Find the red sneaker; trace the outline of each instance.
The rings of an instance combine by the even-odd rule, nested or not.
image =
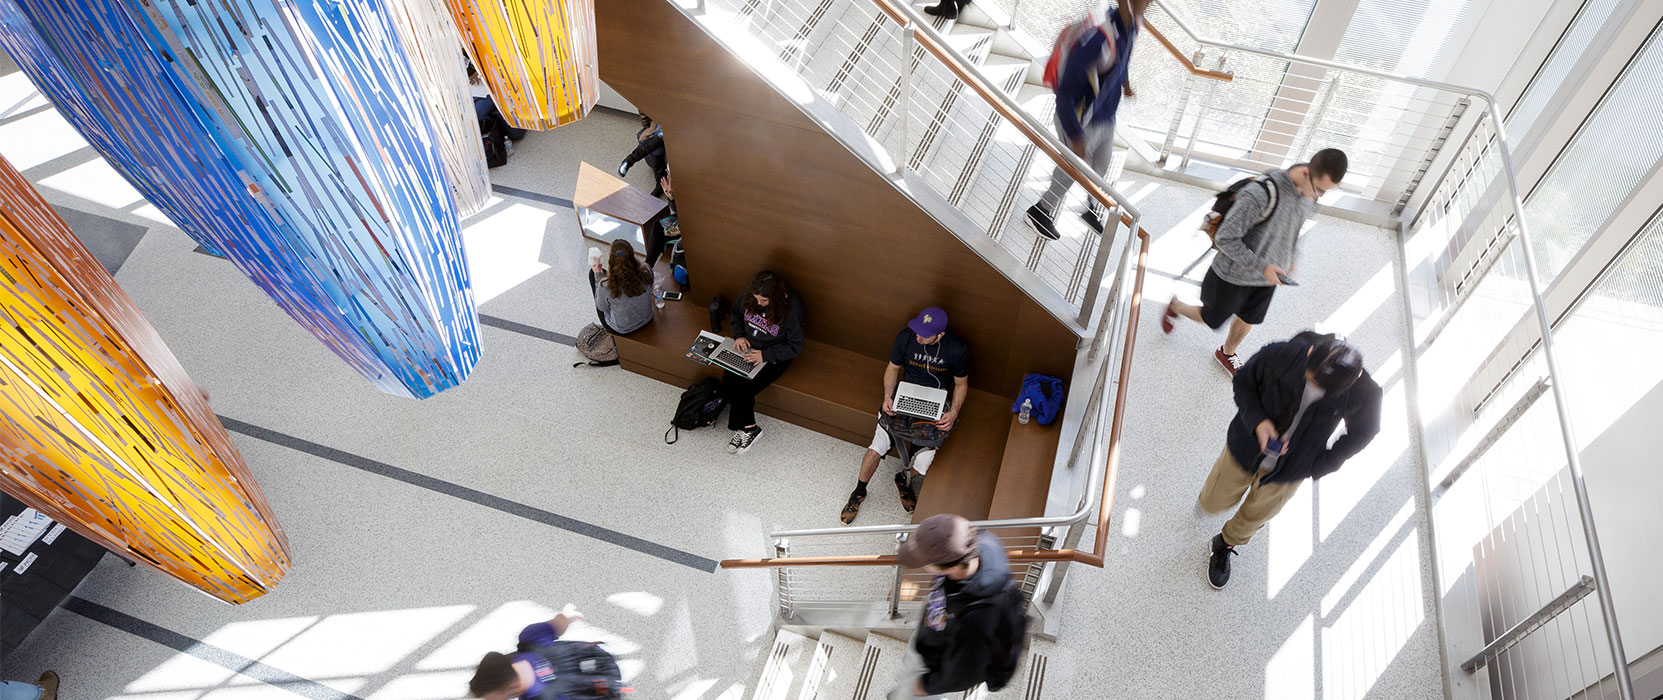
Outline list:
[[[1215,358],[1233,378],[1237,371],[1243,364],[1236,354],[1225,354],[1221,347],[1214,352]]]
[[[1173,303],[1177,301],[1175,295],[1168,303],[1165,308],[1160,322],[1161,328],[1164,334],[1170,334],[1174,328],[1174,322],[1178,319],[1179,315],[1173,308]]]

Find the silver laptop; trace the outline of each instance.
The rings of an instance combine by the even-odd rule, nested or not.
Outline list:
[[[892,404],[893,409],[899,413],[938,422],[944,413],[949,393],[944,389],[926,387],[915,383],[899,382]]]
[[[707,331],[700,331],[687,354],[690,359],[718,366],[726,370],[747,378],[754,378],[767,363],[763,362],[753,364],[734,348],[734,339],[723,337]]]

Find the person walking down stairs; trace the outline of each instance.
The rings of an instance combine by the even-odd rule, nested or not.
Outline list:
[[[956,19],[958,15],[964,8],[970,4],[971,0],[941,0],[938,4],[924,9],[925,12],[933,16],[939,16],[949,19]]]
[[[937,575],[925,603],[924,614],[904,657],[897,684],[887,695],[887,700],[955,697],[986,682],[993,691],[1001,690],[1012,677],[1025,635],[1026,600],[1012,578],[1011,568],[1000,541],[990,533],[979,533],[961,516],[942,514],[928,517],[898,550],[899,563],[908,568],[920,568]],[[1025,621],[1012,625],[1012,618]]]
[[[1055,125],[1059,138],[1099,175],[1107,175],[1113,155],[1115,118],[1122,95],[1133,96],[1128,77],[1133,44],[1149,0],[1120,0],[1119,6],[1099,22],[1095,11],[1088,19],[1065,28],[1053,47],[1054,74],[1048,65],[1046,77],[1055,94]],[[1075,180],[1059,166],[1053,174],[1049,189],[1026,212],[1027,219],[1040,235],[1055,241],[1060,238],[1054,219]],[[1098,234],[1106,230],[1102,205],[1094,200],[1081,216]]]

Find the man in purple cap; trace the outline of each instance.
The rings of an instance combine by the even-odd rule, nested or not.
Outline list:
[[[922,569],[936,575],[926,600],[924,612],[903,659],[897,685],[888,693],[888,700],[954,697],[985,682],[993,692],[1004,688],[1014,673],[1016,656],[1026,631],[1026,600],[1012,579],[1012,572],[1002,544],[991,533],[978,533],[963,516],[941,514],[925,519],[897,551],[902,566]],[[1020,625],[1006,624],[1013,619],[1022,620]]]
[[[883,395],[874,439],[863,457],[858,483],[841,512],[841,521],[847,525],[854,521],[867,494],[867,486],[883,457],[895,446],[903,462],[895,480],[903,510],[912,512],[917,502],[917,491],[939,448],[956,422],[968,394],[969,348],[961,339],[947,330],[948,316],[941,308],[931,307],[923,310],[896,337],[883,381]],[[940,420],[930,421],[896,413],[892,401],[900,381],[949,391],[947,406]]]

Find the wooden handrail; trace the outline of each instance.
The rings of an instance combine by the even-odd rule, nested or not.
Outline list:
[[[1233,82],[1233,73],[1229,72],[1207,69],[1196,66],[1190,58],[1182,53],[1165,35],[1145,19],[1142,23],[1143,28],[1149,32],[1189,73],[1201,77],[1227,82]]]

